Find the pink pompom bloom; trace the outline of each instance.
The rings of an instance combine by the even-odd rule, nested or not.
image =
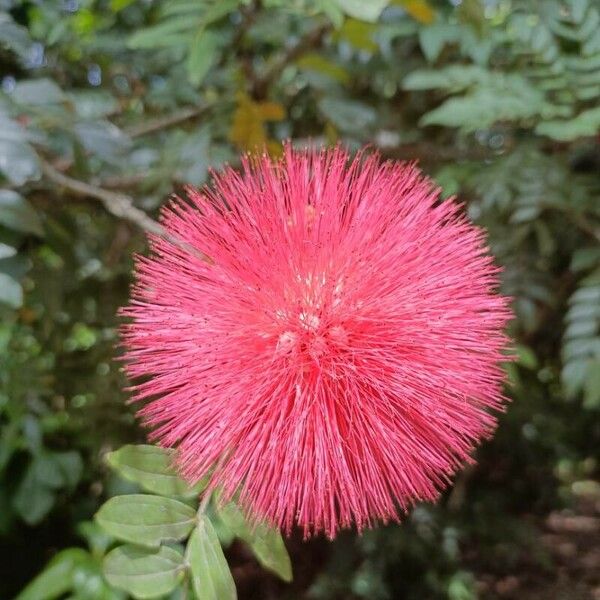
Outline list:
[[[395,520],[418,500],[434,500],[478,442],[495,428],[494,411],[503,407],[501,362],[507,342],[503,329],[510,316],[507,299],[497,294],[498,271],[487,252],[482,231],[468,222],[455,201],[439,201],[439,190],[414,166],[360,156],[351,161],[343,150],[298,152],[287,147],[284,159],[246,161],[241,174],[229,169],[215,177],[213,189],[188,190],[189,202],[177,199],[162,213],[162,222],[172,241],[152,237],[152,256],[137,258],[137,280],[129,306],[122,313],[133,321],[123,328],[128,376],[145,379],[134,387],[135,399],[148,401],[139,412],[161,445],[178,448],[178,466],[186,480],[197,482],[218,462],[210,487],[220,486],[223,500],[235,495],[254,520],[263,520],[288,532],[296,522],[307,535],[321,531],[333,538],[340,527],[355,525],[360,530],[378,520]]]

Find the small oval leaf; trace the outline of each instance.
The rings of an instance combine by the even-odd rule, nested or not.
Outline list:
[[[23,302],[23,291],[20,283],[8,275],[0,272],[0,304],[5,304],[12,308],[18,308],[22,306]]]
[[[383,10],[390,0],[372,0],[368,1],[354,0],[335,0],[341,9],[347,14],[357,19],[375,23],[379,18]]]
[[[260,564],[267,569],[273,572],[286,582],[292,581],[293,577],[291,561],[285,546],[282,536],[278,530],[261,523],[251,527],[248,523],[243,511],[233,502],[229,502],[220,508],[218,515],[228,529],[237,537],[241,539],[249,546]]]
[[[125,545],[113,549],[105,558],[103,564],[103,573],[107,581],[114,587],[125,590],[135,598],[142,599],[160,598],[174,590],[184,577],[185,573],[184,557],[180,553],[172,548],[164,546],[154,551],[130,545]]]
[[[71,589],[73,582],[73,573],[77,566],[84,564],[91,560],[89,553],[82,549],[78,548],[69,548],[58,553],[48,564],[18,595],[14,600],[51,600],[55,598],[60,597]]]
[[[0,259],[9,258],[16,255],[18,253],[17,252],[16,248],[0,242]]]
[[[197,527],[193,532],[188,542],[186,553],[186,558],[192,572],[192,585],[198,600],[236,600],[237,596],[235,584],[215,531],[209,519],[204,516],[200,516]]]
[[[277,575],[283,580],[287,582],[291,582],[293,578],[291,561],[280,532],[279,531],[264,524],[260,524],[254,529],[250,540],[246,540],[260,564]]]
[[[35,210],[29,202],[22,196],[13,190],[5,189],[0,189],[0,224],[10,229],[21,232],[34,234],[39,236],[43,236],[43,227],[40,218]]]
[[[163,497],[141,494],[133,494],[113,497],[102,506],[95,517],[97,522],[111,535],[118,539],[148,546],[157,547],[164,541],[177,541],[186,538],[194,526],[195,518],[195,511],[187,505],[179,501]]]
[[[189,79],[193,85],[198,86],[204,79],[211,67],[214,59],[217,47],[218,36],[211,32],[206,30],[200,30],[195,36],[191,44],[186,65]]]
[[[201,491],[199,487],[190,488],[175,472],[172,467],[175,451],[149,445],[127,445],[106,455],[106,462],[124,478],[138,484],[146,490],[153,493],[165,496],[191,496]]]

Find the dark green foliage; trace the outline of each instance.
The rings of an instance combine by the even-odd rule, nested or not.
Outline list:
[[[169,564],[160,584],[190,598],[208,572],[232,593],[214,535],[225,545],[240,598],[397,599],[502,597],[500,582],[515,575],[520,599],[558,597],[556,556],[546,546],[547,515],[597,502],[600,383],[600,10],[596,0],[376,0],[0,0],[0,552],[0,597],[12,597],[48,564],[21,599],[57,598],[124,599],[128,570]],[[289,565],[281,539],[268,530],[249,531],[237,509],[207,510],[207,521],[187,526],[172,539],[189,538],[187,556],[211,556],[213,561],[184,568],[186,550],[161,538],[159,550],[118,544],[89,522],[106,499],[119,494],[148,494],[190,505],[193,494],[168,471],[169,456],[133,444],[144,439],[129,409],[118,363],[117,308],[126,302],[134,252],[146,251],[142,229],[150,227],[169,194],[207,181],[209,169],[236,162],[240,152],[265,148],[276,156],[287,137],[298,143],[343,143],[354,149],[367,142],[388,158],[418,160],[448,195],[457,195],[472,219],[487,229],[490,248],[503,269],[503,291],[513,296],[516,363],[507,367],[509,406],[495,437],[477,452],[478,465],[466,468],[437,506],[419,505],[401,525],[388,525],[359,536],[348,531],[334,542],[289,540],[294,582],[287,584],[267,574],[266,568],[289,580]],[[568,594],[600,585],[587,571],[567,570]],[[101,572],[107,554],[112,576]]]

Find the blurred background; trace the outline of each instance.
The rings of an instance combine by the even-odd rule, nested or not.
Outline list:
[[[122,598],[102,579],[99,562],[109,542],[89,520],[105,498],[130,488],[103,466],[102,455],[122,444],[145,440],[122,391],[126,383],[115,361],[117,309],[126,302],[134,252],[146,251],[144,235],[168,197],[187,183],[201,186],[224,161],[236,165],[240,152],[265,147],[276,157],[283,141],[372,147],[388,158],[418,161],[448,195],[457,195],[474,221],[487,229],[492,252],[503,269],[503,291],[514,297],[515,320],[510,324],[519,361],[506,367],[511,406],[500,418],[496,437],[476,451],[477,465],[463,471],[438,505],[418,505],[402,525],[382,527],[359,536],[347,531],[332,543],[293,536],[287,542],[295,573],[294,583],[284,584],[261,569],[245,548],[236,542],[225,551],[243,599],[600,599],[600,87],[600,1],[589,0],[0,0],[0,598],[13,598],[62,548],[81,547],[89,553],[63,595],[41,594],[38,599],[65,597],[82,600]]]

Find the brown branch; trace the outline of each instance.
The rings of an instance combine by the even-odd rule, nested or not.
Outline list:
[[[542,207],[548,210],[553,210],[561,213],[577,227],[583,232],[595,239],[596,241],[600,242],[600,227],[596,227],[583,215],[572,212],[569,207],[551,204],[542,204]]]
[[[73,178],[62,173],[45,160],[40,158],[41,169],[45,177],[60,187],[80,196],[93,198],[100,201],[108,212],[121,219],[127,220],[143,230],[156,235],[190,252],[205,261],[212,263],[212,259],[187,243],[173,236],[165,230],[162,225],[134,205],[133,200],[130,196],[101,188]]]
[[[327,32],[331,30],[331,24],[327,23],[319,26],[310,31],[295,45],[287,49],[281,57],[277,61],[273,63],[261,77],[257,77],[254,82],[252,88],[252,96],[258,100],[264,99],[267,95],[269,87],[279,78],[286,67],[306,52],[320,45]]]
[[[210,105],[193,107],[187,107],[156,119],[141,123],[128,129],[124,130],[128,137],[133,138],[156,132],[184,122],[199,116],[209,109]],[[101,188],[112,188],[133,187],[140,183],[145,178],[145,174],[132,174],[130,175],[121,175],[109,176],[99,181],[102,187],[94,186],[90,186],[96,190],[100,189],[101,193],[107,191]],[[73,165],[73,159],[69,158],[55,160],[52,164],[45,163],[46,167],[51,167],[54,172],[61,174],[70,169]],[[47,171],[48,178],[53,178]],[[82,182],[78,182],[83,185],[89,185]]]
[[[134,138],[156,132],[190,120],[203,114],[212,107],[211,103],[199,106],[183,108],[171,114],[159,117],[154,120],[147,121],[131,127],[124,131],[129,137]],[[241,8],[242,21],[237,28],[229,47],[236,49],[241,43],[243,38],[254,21],[260,7],[260,0],[255,0],[249,5]],[[217,64],[218,68],[224,66],[228,56],[228,52],[224,52]]]
[[[422,163],[426,164],[463,161],[483,161],[494,157],[493,152],[482,146],[478,146],[464,150],[458,150],[452,146],[444,146],[430,142],[417,142],[388,146],[379,146],[375,144],[383,158],[402,161],[410,161],[417,160]]]
[[[160,236],[164,236],[165,232],[162,226],[140,209],[134,206],[132,198],[126,195],[101,188],[75,179],[62,173],[45,160],[40,159],[42,171],[46,178],[63,188],[81,196],[91,197],[100,201],[111,214],[129,221],[142,229]]]
[[[183,108],[172,113],[152,120],[140,123],[125,130],[125,132],[129,137],[134,138],[156,132],[179,124],[195,118],[203,114],[212,107],[211,103],[199,106]],[[252,4],[241,9],[242,19],[241,23],[237,28],[232,41],[230,47],[237,48],[256,17],[257,12],[260,7],[260,2],[255,0]],[[222,67],[226,61],[227,53],[224,52],[216,66]]]
[[[125,130],[125,132],[129,137],[134,138],[156,132],[179,124],[199,116],[208,110],[211,105],[207,104],[199,106],[183,108],[171,114],[163,116],[153,120],[146,121]]]
[[[231,42],[230,47],[237,50],[244,37],[254,22],[261,7],[260,0],[254,0],[250,5],[244,6],[240,9],[242,19],[236,30]],[[223,66],[226,59],[226,54],[224,53],[219,62],[219,66]]]
[[[104,178],[96,180],[93,180],[93,184],[106,189],[123,189],[135,187],[145,180],[148,176],[148,172],[137,173],[129,174],[108,176]]]

